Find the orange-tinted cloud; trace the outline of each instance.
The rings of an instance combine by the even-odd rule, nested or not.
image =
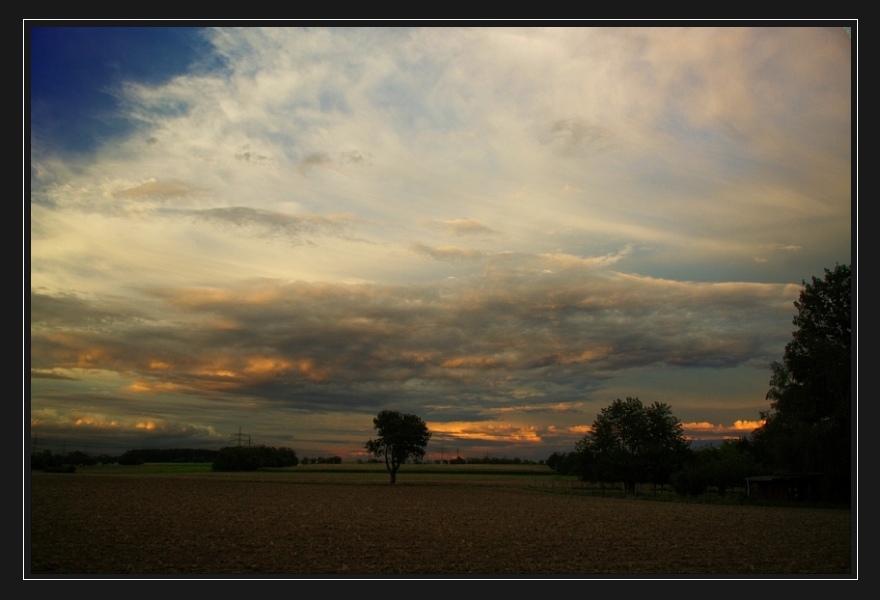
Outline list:
[[[187,390],[184,386],[170,382],[164,381],[148,381],[139,379],[128,385],[124,390],[134,393],[168,393],[183,392]]]
[[[734,437],[739,437],[749,434],[764,423],[760,421],[736,420],[732,425],[715,424],[708,422],[694,422],[682,423],[683,430],[688,437],[697,438],[708,436],[711,437],[721,437],[725,436]]]
[[[537,428],[532,426],[525,426],[509,423],[487,422],[445,422],[435,423],[428,423],[430,431],[460,440],[477,441],[499,441],[521,443],[540,443],[542,439]]]
[[[292,362],[283,358],[260,356],[246,358],[246,365],[243,372],[250,376],[261,377],[279,375],[283,374],[295,368]]]
[[[492,367],[496,366],[496,359],[491,356],[466,356],[447,359],[441,363],[441,367],[452,368],[472,368],[477,367],[479,368]]]

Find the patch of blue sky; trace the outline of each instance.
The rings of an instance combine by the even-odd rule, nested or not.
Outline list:
[[[31,116],[32,138],[36,146],[49,148],[55,152],[90,153],[110,138],[122,139],[137,126],[135,122],[122,116],[119,110],[123,82],[154,84],[169,80],[200,61],[207,47],[200,28],[186,27],[37,27],[30,29]],[[201,68],[208,68],[209,64],[201,63]]]

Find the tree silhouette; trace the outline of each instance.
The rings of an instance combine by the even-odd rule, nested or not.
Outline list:
[[[611,483],[622,482],[627,493],[635,493],[637,483],[644,482],[662,485],[666,483],[672,474],[680,469],[689,452],[689,443],[684,437],[680,421],[673,415],[669,406],[663,403],[655,402],[646,407],[637,397],[624,400],[617,399],[609,406],[602,409],[593,424],[590,432],[576,444],[576,450],[580,455],[580,463],[583,479],[601,481]]]
[[[425,454],[425,449],[431,436],[426,424],[422,419],[415,415],[409,414],[403,414],[397,411],[384,410],[373,419],[374,427],[377,431],[377,437],[368,441],[365,446],[367,451],[378,458],[383,458],[390,476],[391,485],[396,483],[396,474],[401,465],[410,459],[421,459]]]
[[[791,341],[786,345],[782,362],[771,363],[772,375],[767,399],[771,401],[770,410],[760,413],[765,424],[753,433],[753,439],[763,458],[776,472],[822,473],[824,482],[822,493],[830,499],[844,501],[850,498],[851,462],[851,412],[852,352],[851,308],[852,295],[851,270],[849,265],[838,265],[832,270],[825,269],[824,279],[812,278],[810,283],[805,282],[799,298],[794,304],[798,312],[792,321],[796,328]]]

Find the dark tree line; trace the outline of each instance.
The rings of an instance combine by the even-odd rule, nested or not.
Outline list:
[[[289,448],[280,448],[264,446],[229,446],[221,449],[213,461],[212,466],[212,471],[255,471],[262,468],[281,468],[299,465],[299,461],[295,451]]]
[[[212,462],[217,455],[218,451],[209,449],[175,448],[169,449],[140,449],[128,450],[119,457],[119,463],[132,465],[150,462],[160,463],[173,462]]]
[[[88,466],[102,464],[139,465],[149,462],[159,463],[178,462],[212,462],[217,454],[217,450],[183,448],[172,448],[170,449],[139,449],[129,450],[120,455],[115,456],[104,453],[93,455],[79,450],[66,453],[54,453],[48,449],[41,452],[33,452],[31,456],[31,469],[36,470],[66,466]]]
[[[670,483],[675,492],[683,496],[698,496],[707,492],[710,487],[714,488],[720,496],[725,496],[729,490],[743,488],[746,477],[760,474],[762,470],[755,457],[752,443],[745,437],[723,441],[720,446],[710,445],[693,450],[680,470],[670,476]]]
[[[850,265],[838,265],[821,279],[814,277],[804,286],[796,303],[792,340],[786,345],[782,362],[772,362],[769,393],[770,409],[759,414],[764,424],[747,437],[697,449],[690,448],[669,406],[657,403],[645,406],[636,398],[619,399],[601,411],[587,436],[577,443],[574,452],[552,454],[545,463],[559,473],[576,475],[586,481],[621,483],[630,494],[640,482],[660,486],[669,484],[681,495],[701,495],[711,486],[721,494],[743,485],[745,478],[754,475],[787,475],[818,474],[821,479],[820,499],[833,502],[848,502],[852,494],[852,380],[856,375],[852,367],[851,274]]]
[[[49,450],[31,453],[31,470],[73,471],[78,466],[88,466],[100,464],[141,465],[148,463],[211,463],[214,471],[250,471],[262,468],[279,468],[299,465],[299,461],[295,451],[289,448],[279,448],[263,446],[233,446],[217,450],[182,448],[160,449],[139,449],[129,450],[118,456],[104,454],[93,456],[81,451],[76,451],[64,454],[54,454]],[[338,457],[334,458],[331,462],[342,462]]]
[[[31,470],[61,470],[68,467],[85,466],[89,466],[99,464],[111,464],[117,462],[118,458],[103,454],[96,456],[80,451],[75,451],[67,453],[60,453],[56,454],[47,449],[41,452],[33,452],[31,455]]]

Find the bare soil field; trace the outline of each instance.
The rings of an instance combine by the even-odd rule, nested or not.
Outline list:
[[[486,576],[587,577],[666,576],[761,577],[783,575],[852,577],[852,526],[850,510],[800,507],[699,504],[602,497],[550,491],[522,477],[461,476],[450,479],[402,472],[393,487],[385,475],[301,475],[297,473],[103,474],[99,472],[68,474],[32,473],[30,495],[30,547],[25,546],[24,569],[27,576],[162,576],[315,577]]]

